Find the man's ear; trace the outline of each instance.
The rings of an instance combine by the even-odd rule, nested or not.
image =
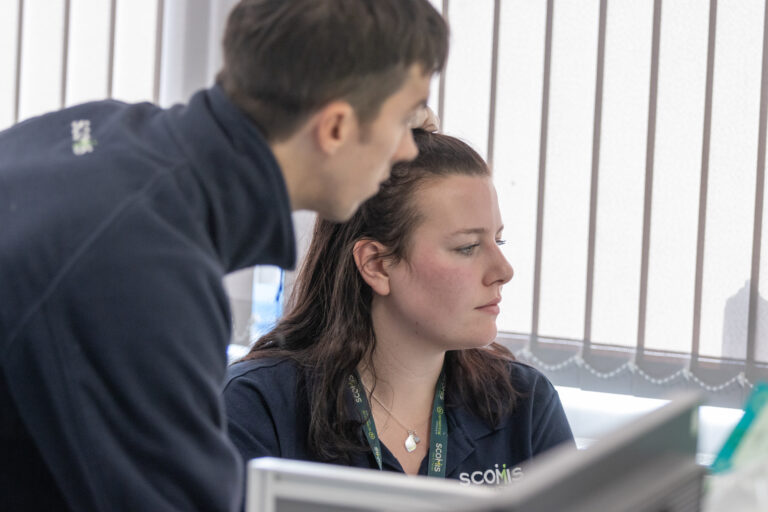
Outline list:
[[[369,239],[357,240],[353,248],[353,255],[358,270],[362,278],[372,289],[378,295],[385,296],[390,293],[390,285],[386,262],[386,247],[382,244],[376,241]]]
[[[339,100],[328,104],[315,114],[315,137],[319,148],[327,155],[334,155],[344,144],[357,130],[357,118],[353,108],[348,102]]]

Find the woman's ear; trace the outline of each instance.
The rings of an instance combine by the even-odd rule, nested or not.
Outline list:
[[[354,244],[353,251],[353,256],[358,270],[362,278],[372,289],[378,295],[385,296],[390,293],[390,289],[389,276],[386,269],[386,263],[384,255],[386,254],[386,247],[379,242],[369,239],[363,239],[358,241]]]

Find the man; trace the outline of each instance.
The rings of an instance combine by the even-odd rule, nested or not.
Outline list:
[[[0,134],[0,510],[236,510],[241,503],[242,467],[227,437],[220,392],[230,331],[228,304],[221,280],[226,273],[259,263],[292,267],[296,256],[290,210],[311,209],[334,221],[347,219],[362,201],[376,192],[394,162],[416,157],[410,122],[425,102],[432,73],[442,70],[447,52],[447,27],[427,0],[244,0],[231,12],[224,40],[225,64],[214,87],[196,94],[187,105],[164,110],[148,104],[128,105],[112,101],[85,104],[29,120]]]

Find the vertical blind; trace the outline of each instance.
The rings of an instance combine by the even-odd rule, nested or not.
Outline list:
[[[768,378],[768,224],[765,202],[766,116],[768,112],[768,5],[765,0],[431,0],[452,25],[451,50],[446,71],[433,82],[430,104],[441,115],[443,131],[464,138],[491,163],[505,223],[506,254],[515,268],[515,278],[504,288],[499,338],[521,358],[541,367],[556,383],[649,396],[665,395],[673,388],[695,387],[708,393],[711,404],[738,405],[755,381]],[[188,92],[212,82],[221,29],[208,27],[205,14],[215,8],[208,0],[16,0],[0,3],[0,127],[66,105],[102,98],[168,103],[186,99]],[[189,73],[190,65],[211,60],[202,72]],[[232,0],[219,5],[220,26]],[[184,36],[170,38],[168,26]],[[246,304],[233,309],[251,311]]]
[[[0,105],[0,127],[6,127],[25,118],[86,101],[113,97],[128,101],[158,101],[161,81],[164,0],[105,1],[101,0],[10,0],[0,3]]]
[[[435,4],[451,22],[452,36],[448,67],[431,102],[440,113],[444,132],[461,136],[474,145],[492,166],[506,228],[507,254],[517,274],[505,288],[499,335],[521,358],[542,367],[556,383],[651,396],[667,395],[671,389],[692,387],[705,391],[712,404],[738,405],[755,381],[768,378],[768,221],[764,206],[768,52],[768,5],[762,0],[610,1],[444,0]]]

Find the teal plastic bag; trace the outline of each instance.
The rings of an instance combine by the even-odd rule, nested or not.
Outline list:
[[[710,471],[714,474],[726,472],[748,465],[754,460],[759,459],[764,460],[768,459],[768,406],[768,383],[758,383],[754,388],[747,401],[744,408],[744,414],[727,439],[715,460],[710,467]]]

